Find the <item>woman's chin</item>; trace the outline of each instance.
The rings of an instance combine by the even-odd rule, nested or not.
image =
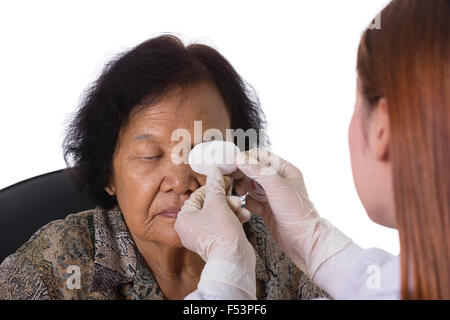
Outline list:
[[[158,233],[158,242],[172,247],[183,247],[181,240],[176,231],[175,232],[174,224],[170,224],[172,225],[166,225],[161,228]]]
[[[164,243],[168,245],[169,246],[176,248],[182,248],[183,246],[181,241],[178,235],[174,236],[172,236],[165,239]]]

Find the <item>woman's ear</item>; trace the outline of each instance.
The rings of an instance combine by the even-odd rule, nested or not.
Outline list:
[[[376,107],[372,111],[370,117],[369,143],[371,151],[377,160],[382,161],[389,160],[389,148],[391,136],[390,131],[390,123],[388,109],[388,104],[387,99],[383,97],[378,102]]]
[[[109,176],[109,184],[105,187],[105,191],[111,196],[115,195],[116,193],[116,187],[114,182],[114,178],[113,174],[110,173]]]
[[[111,196],[114,196],[115,194],[115,187],[113,186],[109,186],[105,187],[106,192]]]
[[[109,185],[105,187],[106,192],[111,196],[114,196],[116,192],[114,180],[110,175],[109,181],[110,179],[110,181]]]

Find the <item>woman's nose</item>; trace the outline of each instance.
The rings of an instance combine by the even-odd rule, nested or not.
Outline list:
[[[189,195],[197,189],[199,185],[195,176],[188,164],[172,164],[166,168],[165,172],[166,172],[160,187],[163,192],[173,191],[178,194],[182,195],[186,194]]]

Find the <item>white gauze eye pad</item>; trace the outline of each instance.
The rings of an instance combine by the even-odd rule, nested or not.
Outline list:
[[[210,166],[215,166],[221,169],[223,175],[228,175],[234,172],[237,168],[235,164],[235,155],[240,152],[239,148],[231,142],[214,140],[215,141],[205,142],[196,145],[191,151],[189,155],[189,163],[193,171],[203,175],[207,175],[209,171]]]

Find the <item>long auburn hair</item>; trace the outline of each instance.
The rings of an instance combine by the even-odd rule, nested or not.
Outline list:
[[[391,133],[391,142],[389,156],[393,164],[393,181],[395,204],[396,222],[400,238],[402,286],[402,298],[407,299],[450,299],[450,156],[450,140],[450,0],[394,0],[381,12],[379,29],[369,27],[363,34],[358,51],[357,68],[364,96],[369,107],[374,107],[381,97],[387,98]]]

